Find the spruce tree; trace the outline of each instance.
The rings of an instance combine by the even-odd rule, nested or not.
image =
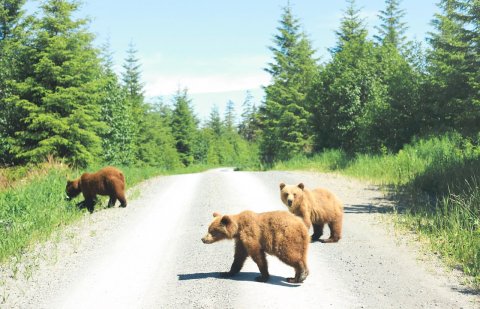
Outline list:
[[[148,108],[144,102],[144,92],[143,88],[144,86],[141,80],[141,65],[137,55],[138,52],[133,43],[130,43],[127,51],[127,55],[123,67],[124,71],[122,73],[122,82],[126,96],[127,104],[130,110],[131,115],[135,125],[132,128],[134,151],[137,152],[140,146],[141,135],[145,133],[144,130],[145,126],[144,119],[145,112]]]
[[[430,33],[431,52],[428,56],[428,65],[429,79],[425,95],[425,101],[429,103],[425,105],[422,113],[430,130],[439,131],[446,131],[453,128],[465,132],[470,130],[471,121],[466,121],[472,115],[473,107],[471,98],[473,91],[469,75],[479,69],[472,66],[470,60],[471,46],[467,31],[468,25],[466,16],[467,1],[453,0],[443,0],[438,4],[442,12],[437,14],[432,22],[436,32]]]
[[[0,164],[12,164],[14,161],[14,156],[11,152],[12,141],[15,137],[15,133],[19,128],[19,121],[22,117],[21,111],[11,102],[7,102],[7,98],[12,94],[10,82],[13,80],[19,80],[24,77],[20,75],[21,69],[25,64],[22,57],[27,41],[30,25],[29,18],[24,18],[24,11],[22,10],[25,0],[5,0],[0,7]]]
[[[34,23],[34,35],[28,49],[21,52],[26,64],[22,67],[24,79],[12,81],[12,94],[6,99],[7,103],[14,105],[22,111],[23,117],[19,120],[21,127],[16,134],[12,151],[19,162],[31,161],[36,162],[44,160],[48,155],[64,158],[70,163],[83,166],[96,160],[101,150],[101,140],[99,135],[105,127],[100,120],[100,106],[98,101],[100,71],[98,52],[92,45],[93,35],[86,30],[86,19],[73,19],[72,16],[78,8],[78,3],[65,0],[50,0],[41,5],[42,17]]]
[[[184,166],[189,166],[194,162],[195,156],[195,140],[197,133],[197,121],[194,115],[191,105],[191,101],[188,96],[188,92],[186,88],[183,90],[178,90],[173,99],[173,109],[171,125],[177,151]]]
[[[249,91],[247,91],[246,96],[242,105],[243,110],[241,116],[241,120],[238,129],[240,136],[249,142],[256,141],[259,134],[260,129],[260,125],[259,114],[258,109],[253,101],[253,97]]]
[[[310,151],[311,142],[309,124],[311,103],[306,99],[318,71],[318,67],[313,56],[314,52],[308,39],[304,33],[300,31],[299,20],[293,16],[290,8],[286,7],[283,11],[278,32],[274,37],[275,46],[269,48],[273,53],[273,61],[265,70],[271,74],[273,83],[265,88],[266,95],[264,103],[261,108],[263,132],[261,143],[261,154],[263,162],[270,163],[279,160],[286,160],[296,155]]]
[[[408,28],[405,22],[402,21],[402,19],[405,15],[405,11],[399,8],[401,0],[386,0],[385,2],[386,6],[385,10],[381,10],[378,16],[381,21],[381,25],[374,28],[380,33],[373,37],[383,45],[391,45],[400,51],[404,50],[406,42],[406,38],[405,33]]]
[[[103,48],[103,74],[102,95],[100,101],[102,112],[102,120],[108,127],[102,135],[103,160],[110,164],[119,165],[129,165],[135,162],[134,128],[136,124],[133,113],[131,101],[127,99],[126,92],[120,84],[117,76],[113,70],[113,61],[108,42]]]
[[[373,43],[367,39],[367,32],[363,23],[359,18],[359,12],[353,0],[347,1],[348,7],[342,20],[340,29],[337,33],[337,46],[332,49],[332,61],[326,65],[317,84],[314,88],[311,95],[316,99],[313,117],[313,124],[315,135],[315,146],[318,151],[327,148],[341,148],[349,152],[366,151],[380,147],[371,129],[377,118],[388,108],[385,98],[386,89],[382,84],[378,75],[379,67],[377,59],[377,51]]]
[[[149,166],[155,166],[165,170],[171,170],[182,166],[179,155],[175,146],[175,141],[170,124],[171,120],[171,114],[169,108],[159,99],[157,102],[146,105],[149,108],[145,110],[143,132],[140,136],[140,140],[138,152],[138,161]]]
[[[229,100],[226,105],[224,121],[225,125],[225,129],[229,132],[230,132],[234,131],[235,127],[235,117],[236,119],[235,112],[235,103],[231,100]]]

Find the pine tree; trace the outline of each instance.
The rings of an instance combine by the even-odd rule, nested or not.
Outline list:
[[[195,157],[195,139],[197,132],[197,121],[194,115],[188,95],[187,89],[182,90],[178,90],[173,99],[173,106],[172,123],[171,123],[173,135],[175,139],[176,147],[182,162],[185,166],[191,165],[194,161]]]
[[[226,105],[224,121],[226,130],[229,132],[230,132],[234,131],[235,125],[235,103],[231,100],[229,100]]]
[[[223,126],[218,107],[217,105],[213,105],[210,114],[209,119],[207,123],[207,127],[211,129],[214,134],[218,137],[222,135],[223,131]]]
[[[464,122],[471,117],[473,109],[471,97],[474,92],[471,86],[469,76],[470,72],[479,71],[469,63],[471,49],[470,41],[467,37],[467,25],[466,10],[468,1],[452,0],[441,0],[439,6],[443,12],[436,14],[432,23],[436,31],[430,34],[430,42],[432,49],[428,57],[428,65],[429,79],[428,86],[425,92],[425,99],[427,103],[422,113],[430,130],[439,131],[445,131],[454,128],[464,132],[470,130],[470,121]]]
[[[96,160],[101,150],[101,142],[99,135],[104,128],[103,123],[99,120],[100,108],[98,101],[100,68],[97,50],[92,47],[93,35],[85,29],[87,21],[83,19],[73,20],[72,15],[79,8],[77,3],[64,0],[48,0],[41,7],[43,13],[41,19],[35,21],[34,28],[35,34],[29,47],[22,52],[26,65],[22,68],[25,79],[12,82],[12,94],[6,99],[7,103],[15,105],[22,111],[24,116],[19,120],[21,127],[16,134],[12,151],[20,162],[30,161],[39,162],[49,155],[66,158],[68,162],[79,165],[85,165]]]
[[[379,18],[383,22],[377,29],[379,34],[373,37],[380,43],[378,50],[379,68],[378,75],[386,87],[387,97],[387,105],[376,113],[375,118],[368,134],[375,137],[375,144],[383,146],[395,151],[399,149],[420,131],[420,122],[418,116],[418,111],[420,88],[422,81],[421,68],[419,63],[415,64],[415,58],[423,55],[416,56],[412,54],[412,43],[406,43],[405,33],[408,26],[401,20],[405,15],[404,10],[399,9],[400,0],[386,0],[386,9],[380,12]]]
[[[264,162],[271,163],[277,160],[286,160],[298,154],[309,152],[311,143],[309,128],[309,123],[311,103],[307,101],[307,96],[318,71],[318,67],[313,56],[314,52],[308,39],[304,33],[300,31],[299,21],[292,14],[290,8],[286,7],[283,12],[278,29],[279,33],[274,36],[275,47],[269,47],[273,54],[274,61],[265,70],[271,74],[273,83],[265,88],[266,96],[265,101],[260,110],[262,115],[263,137],[261,143],[261,155]]]
[[[30,25],[28,19],[24,19],[24,11],[22,10],[25,0],[4,0],[0,8],[0,164],[11,164],[14,160],[14,156],[11,152],[12,142],[15,133],[19,128],[18,123],[22,116],[21,111],[13,104],[6,100],[11,94],[11,89],[10,80],[21,80],[20,72],[24,64],[21,56],[25,48],[27,38]]]
[[[260,128],[259,113],[257,107],[253,101],[253,97],[250,91],[247,91],[246,96],[242,105],[243,111],[241,115],[241,121],[238,127],[239,135],[249,142],[256,141],[259,134]]]
[[[171,170],[182,166],[179,155],[177,152],[175,145],[175,141],[170,124],[171,122],[171,113],[168,107],[159,99],[157,102],[146,105],[149,107],[145,111],[144,120],[145,118],[143,132],[140,136],[140,140],[138,152],[138,161],[149,166],[155,166],[165,170]]]
[[[384,45],[392,45],[400,51],[404,50],[406,42],[406,38],[405,33],[408,28],[405,22],[402,21],[402,19],[405,15],[405,11],[399,8],[401,0],[385,0],[386,7],[384,11],[383,9],[378,16],[382,23],[379,27],[374,27],[379,31],[379,35],[374,36],[377,41]]]
[[[313,126],[315,134],[315,146],[318,151],[326,148],[341,148],[349,152],[364,151],[380,147],[371,130],[372,126],[380,115],[388,108],[385,98],[386,90],[378,75],[379,67],[377,59],[377,51],[372,42],[367,40],[367,32],[363,23],[359,18],[359,12],[353,0],[347,1],[348,7],[342,20],[340,31],[337,31],[338,40],[335,48],[331,49],[333,58],[322,72],[319,81],[312,91],[311,96],[317,99],[313,114]]]
[[[131,111],[131,115],[135,125],[132,128],[134,150],[136,153],[141,146],[140,144],[141,136],[144,132],[145,125],[144,120],[145,110],[149,108],[144,104],[144,97],[143,84],[141,80],[141,65],[137,56],[138,51],[135,48],[134,44],[130,42],[127,52],[127,56],[123,65],[122,80],[123,85],[126,96],[127,104]]]
[[[357,41],[357,42],[365,40],[367,35],[367,31],[365,27],[364,22],[360,17],[360,9],[357,8],[355,0],[347,0],[347,8],[341,21],[341,25],[339,30],[335,32],[337,37],[337,44],[335,48],[329,50],[334,54],[340,52],[343,48],[344,45],[350,41]]]
[[[135,162],[134,128],[135,124],[131,101],[127,99],[126,93],[120,84],[116,74],[113,70],[113,61],[108,42],[103,49],[103,79],[104,83],[100,102],[102,109],[102,121],[107,124],[107,128],[102,136],[103,160],[110,164],[119,165],[129,165]]]

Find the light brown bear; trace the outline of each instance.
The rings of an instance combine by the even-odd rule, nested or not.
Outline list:
[[[311,191],[306,189],[303,183],[296,185],[287,185],[281,182],[280,187],[281,200],[288,208],[290,212],[302,218],[308,229],[313,224],[313,235],[310,237],[312,242],[319,240],[322,242],[328,243],[337,242],[341,239],[343,215],[343,207],[342,203],[334,194],[327,190],[322,188],[318,188]],[[328,224],[330,231],[330,237],[324,240],[320,240],[323,233],[324,224]]]
[[[110,197],[108,204],[108,208],[114,206],[117,199],[121,202],[121,207],[127,207],[127,202],[125,196],[125,178],[122,172],[118,169],[114,167],[109,166],[99,170],[97,173],[83,173],[79,178],[72,181],[68,180],[66,187],[66,193],[69,199],[73,198],[82,193],[85,199],[83,203],[89,212],[93,212],[95,203],[96,195],[105,195]]]
[[[208,228],[208,232],[202,239],[203,243],[210,244],[225,239],[235,239],[235,250],[234,259],[229,272],[222,273],[222,277],[229,277],[233,276],[239,272],[248,256],[250,256],[257,265],[260,271],[261,275],[255,279],[260,282],[265,282],[269,279],[269,275],[266,257],[266,253],[276,256],[283,262],[295,269],[295,278],[287,278],[287,282],[292,283],[302,283],[308,275],[307,258],[307,253],[309,242],[309,238],[308,231],[302,221],[297,217],[285,211],[278,211],[259,213],[255,213],[251,211],[244,211],[235,215],[221,215],[217,213],[212,214],[215,218]]]

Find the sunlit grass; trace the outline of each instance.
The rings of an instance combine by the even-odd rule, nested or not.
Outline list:
[[[480,288],[480,187],[477,178],[480,174],[480,148],[478,142],[463,138],[456,134],[450,134],[444,136],[418,140],[394,154],[386,153],[379,155],[360,154],[349,156],[339,150],[329,150],[311,157],[299,157],[286,162],[280,162],[272,168],[286,170],[291,169],[336,172],[385,186],[397,193],[407,193],[415,198],[406,207],[406,211],[397,215],[397,221],[428,237],[434,250],[438,251],[450,265],[454,265],[473,277],[474,285]]]
[[[66,180],[78,177],[84,170],[72,170],[61,164],[51,164],[47,166],[31,166],[27,169],[19,168],[2,169],[3,175],[10,175],[5,178],[8,183],[0,193],[0,262],[11,256],[19,255],[32,244],[46,239],[59,227],[67,225],[82,216],[85,210],[80,210],[75,206],[83,197],[69,201],[65,201],[65,190]],[[159,175],[166,175],[204,171],[210,167],[198,165],[176,170],[167,171],[152,167],[119,167],[124,172],[128,188],[146,179]],[[100,167],[92,167],[84,171],[94,172]]]

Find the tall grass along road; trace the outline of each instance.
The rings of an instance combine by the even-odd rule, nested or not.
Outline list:
[[[0,292],[1,308],[289,308],[479,308],[479,297],[465,288],[452,273],[446,273],[433,258],[426,256],[415,248],[415,241],[409,237],[400,237],[388,229],[375,212],[390,205],[376,188],[337,176],[320,174],[280,172],[234,172],[228,168],[199,173],[155,178],[138,186],[139,197],[131,201],[126,209],[115,208],[98,211],[65,230],[59,238],[37,248],[38,261],[23,264],[22,270],[3,278]],[[240,273],[231,279],[220,278],[219,272],[228,271],[233,260],[233,241],[227,241],[206,245],[201,242],[215,211],[225,214],[233,214],[248,209],[258,212],[286,209],[280,201],[278,186],[280,182],[292,184],[302,182],[309,188],[322,186],[336,193],[345,204],[345,213],[343,237],[337,244],[312,243],[309,249],[308,258],[310,274],[303,284],[287,284],[284,278],[293,276],[294,270],[274,257],[267,256],[271,278],[267,283],[256,282],[254,278],[260,274],[255,263],[249,258]],[[35,266],[31,272],[25,272],[29,265]]]

